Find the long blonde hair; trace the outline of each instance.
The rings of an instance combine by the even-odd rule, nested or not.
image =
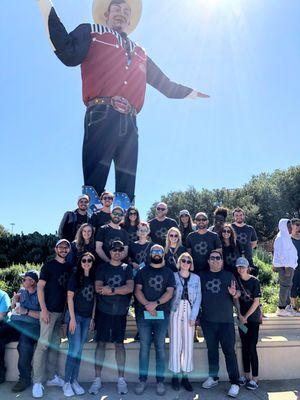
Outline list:
[[[166,238],[165,254],[167,254],[171,246],[171,244],[169,236],[172,231],[176,232],[178,235],[178,239],[177,246],[175,248],[175,253],[176,253],[178,249],[182,244],[182,237],[181,233],[179,229],[175,227],[172,227],[168,230]]]

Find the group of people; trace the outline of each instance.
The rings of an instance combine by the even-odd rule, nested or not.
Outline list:
[[[214,224],[210,226],[206,212],[198,212],[193,220],[188,210],[179,211],[179,221],[167,217],[168,205],[162,202],[156,205],[156,216],[148,222],[141,221],[137,207],[131,206],[126,212],[119,206],[113,207],[114,194],[105,191],[101,196],[103,207],[89,218],[88,212],[89,200],[87,195],[79,196],[77,210],[65,212],[59,228],[59,239],[55,247],[55,259],[43,265],[39,275],[36,271],[29,271],[23,275],[23,285],[19,292],[15,293],[11,302],[6,293],[0,293],[1,312],[0,343],[0,381],[5,382],[5,344],[19,339],[19,380],[12,390],[19,392],[25,389],[33,383],[32,393],[35,398],[43,397],[44,390],[43,381],[48,386],[61,386],[66,397],[83,394],[85,390],[78,382],[79,371],[83,348],[90,330],[95,330],[95,378],[89,390],[90,394],[97,394],[102,387],[101,375],[105,361],[106,343],[114,343],[118,375],[117,392],[124,395],[128,390],[124,376],[126,363],[126,354],[124,343],[128,311],[131,304],[134,309],[140,345],[139,358],[139,381],[135,389],[135,394],[143,394],[147,385],[150,346],[153,340],[156,353],[156,366],[157,394],[164,395],[166,389],[164,384],[166,359],[165,340],[167,333],[170,339],[168,368],[173,373],[171,383],[174,390],[179,390],[181,384],[188,391],[194,390],[188,376],[193,369],[193,350],[196,324],[200,324],[207,346],[208,354],[209,376],[202,384],[203,388],[208,389],[218,385],[219,359],[219,343],[224,354],[230,382],[228,396],[237,397],[241,384],[252,390],[258,388],[258,359],[256,347],[261,319],[260,298],[260,287],[252,257],[252,249],[257,245],[257,238],[254,228],[246,224],[244,211],[238,207],[233,212],[233,224],[226,223],[228,210],[219,206],[214,213]],[[62,323],[66,324],[69,345],[63,380],[58,373],[58,358]],[[239,332],[241,338],[244,375],[240,376],[235,351],[234,305],[237,311]],[[13,311],[9,319],[6,315],[10,306]]]

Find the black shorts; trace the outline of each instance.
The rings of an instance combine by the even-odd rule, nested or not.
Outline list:
[[[124,343],[125,333],[126,327],[127,315],[112,315],[97,311],[96,320],[96,341],[99,342],[99,341],[107,343],[107,342],[116,343]]]

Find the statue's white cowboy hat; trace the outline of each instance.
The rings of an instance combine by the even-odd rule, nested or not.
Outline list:
[[[131,14],[130,23],[126,30],[127,34],[131,33],[136,27],[140,19],[142,11],[142,0],[125,0],[128,5],[131,9]],[[93,3],[93,9],[92,9],[94,21],[98,24],[105,25],[106,21],[105,13],[106,13],[112,0],[94,0]]]

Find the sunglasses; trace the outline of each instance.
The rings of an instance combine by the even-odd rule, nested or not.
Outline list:
[[[122,253],[124,250],[124,248],[119,248],[117,249],[113,249],[110,251],[115,252]]]
[[[212,261],[218,261],[222,260],[222,257],[220,256],[210,256],[209,260],[210,259]]]
[[[159,211],[165,211],[166,209],[167,208],[157,207],[156,210]]]
[[[225,229],[221,232],[223,233],[227,233],[231,234],[231,231],[229,229]]]
[[[178,238],[178,235],[176,234],[170,234],[169,237],[176,238]]]
[[[102,198],[104,201],[111,201],[114,199],[112,197],[106,196]]]
[[[123,213],[113,212],[112,211],[112,215],[115,216],[123,217],[125,215]]]
[[[182,259],[181,262],[184,263],[188,264],[192,264],[192,261],[188,259]]]
[[[128,215],[137,215],[137,212],[133,211],[128,213],[130,214]]]
[[[196,218],[196,221],[200,222],[204,222],[207,221],[207,218]]]
[[[90,258],[84,258],[80,261],[83,263],[91,263],[94,261]]]
[[[151,251],[151,255],[163,255],[163,250],[159,249],[155,250],[153,250]]]

